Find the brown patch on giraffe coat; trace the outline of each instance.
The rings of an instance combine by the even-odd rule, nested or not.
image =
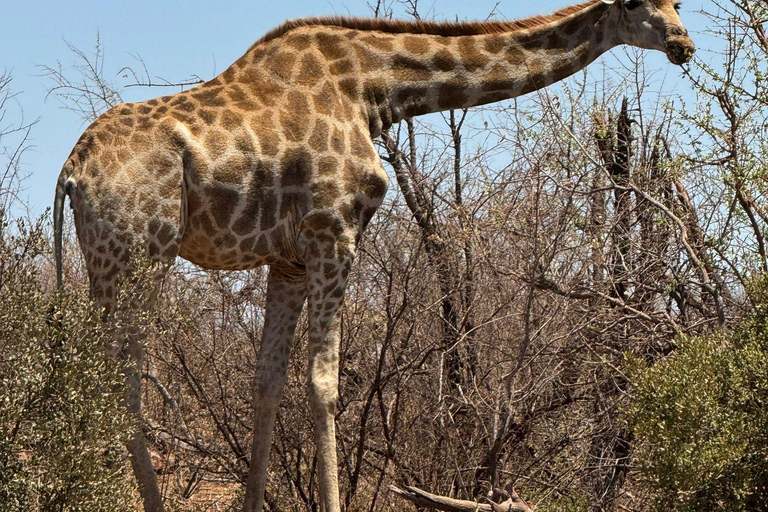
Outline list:
[[[205,139],[205,146],[209,157],[213,160],[215,160],[222,156],[227,149],[228,145],[228,141],[224,134],[223,134],[218,131],[211,131]]]
[[[502,51],[506,46],[506,42],[504,37],[498,34],[493,34],[485,37],[484,47],[485,51],[492,54],[496,54]]]
[[[335,61],[330,64],[329,70],[332,75],[339,75],[352,73],[356,70],[352,59],[346,58]]]
[[[278,203],[278,197],[272,189],[267,189],[264,194],[261,210],[260,229],[265,231],[273,227],[275,223]]]
[[[527,52],[517,47],[512,47],[507,51],[506,58],[507,62],[514,66],[519,66],[524,65],[527,59]]]
[[[281,141],[279,136],[275,130],[274,124],[271,120],[271,116],[269,119],[265,119],[260,116],[256,116],[252,118],[251,127],[257,135],[261,152],[264,156],[273,157],[278,154],[281,146]]]
[[[214,166],[212,170],[212,177],[215,181],[232,185],[242,185],[243,179],[250,171],[252,160],[247,154],[236,154],[226,160],[223,164]]]
[[[441,71],[449,71],[455,69],[457,62],[454,56],[448,50],[442,49],[436,53],[433,57],[432,62],[437,69]]]
[[[370,45],[379,50],[390,51],[394,49],[394,45],[393,42],[394,38],[390,37],[384,37],[374,34],[369,35],[361,36],[360,41]]]
[[[267,69],[270,76],[275,76],[285,81],[290,80],[297,60],[297,55],[295,52],[283,49],[279,49],[271,52],[265,59],[263,66]]]
[[[200,118],[208,125],[212,125],[216,120],[216,111],[208,109],[200,109],[198,112]]]
[[[285,43],[298,51],[302,51],[310,47],[312,43],[312,37],[308,34],[292,34],[291,37],[286,38]]]
[[[398,55],[393,58],[392,65],[392,70],[395,80],[400,82],[417,81],[426,81],[431,79],[432,73],[430,69],[426,63],[410,56]]]
[[[280,122],[284,138],[290,142],[298,142],[304,140],[307,135],[310,128],[308,124],[308,119],[311,113],[309,103],[304,94],[298,91],[292,91],[288,95],[285,105],[280,110]]]
[[[223,72],[221,76],[221,77],[225,83],[230,83],[234,81],[235,77],[235,70],[233,66],[231,66]]]
[[[238,192],[225,186],[206,185],[204,189],[204,194],[208,199],[210,212],[219,227],[224,229],[228,226],[233,213],[238,203],[239,198]]]
[[[334,180],[323,180],[313,184],[311,188],[313,197],[313,208],[329,208],[333,206],[340,193],[339,188]]]
[[[243,117],[239,114],[231,110],[225,109],[222,113],[220,118],[220,122],[222,126],[225,130],[231,131],[238,127],[242,125]]]
[[[354,100],[359,99],[359,82],[357,78],[344,78],[339,81],[339,90],[350,98]],[[346,110],[341,111],[336,113],[346,113]]]
[[[129,127],[133,127],[134,123],[134,122],[133,118],[129,117],[121,117],[120,120],[121,123]]]
[[[338,171],[339,167],[339,162],[336,157],[328,156],[324,156],[319,159],[318,164],[318,175],[322,177],[327,176],[331,176],[335,175]]]
[[[476,71],[485,67],[489,62],[489,58],[480,52],[474,40],[468,37],[463,37],[459,39],[458,45],[458,49],[461,57],[461,61],[465,69],[470,72]]]
[[[325,74],[321,61],[316,55],[315,52],[310,52],[303,55],[300,62],[299,70],[297,80],[301,83],[306,83],[312,85],[318,82]]]
[[[360,64],[360,68],[362,73],[374,72],[382,70],[385,65],[382,56],[372,51],[364,45],[357,44],[353,47],[356,54],[357,60]]]
[[[450,109],[461,108],[468,105],[469,98],[466,92],[468,85],[467,81],[459,80],[455,80],[441,85],[438,91],[438,104],[441,109]]]
[[[144,115],[149,114],[152,110],[152,108],[150,106],[146,105],[140,105],[138,109],[139,113]]]
[[[157,99],[155,98],[148,100],[148,102],[147,103],[152,106],[157,106],[159,103]]]
[[[327,151],[329,144],[329,134],[330,128],[327,122],[322,119],[316,119],[312,134],[309,139],[309,144],[312,149],[320,153]]]
[[[496,65],[490,71],[483,76],[483,84],[481,90],[484,92],[489,92],[507,90],[509,89],[509,77],[507,72],[503,67]]]
[[[266,235],[261,235],[258,240],[254,248],[254,252],[257,254],[264,255],[268,254],[269,250],[269,244]]]
[[[430,45],[428,39],[424,37],[406,35],[404,38],[403,43],[406,51],[419,55],[425,54],[430,50]]]
[[[318,49],[322,52],[325,57],[330,60],[335,60],[347,56],[348,52],[345,43],[339,35],[329,33],[320,32],[315,34]]]
[[[298,186],[296,187],[305,186],[308,182],[312,172],[312,157],[305,149],[301,148],[287,150],[282,158],[281,165],[282,170],[280,183],[280,187]]]

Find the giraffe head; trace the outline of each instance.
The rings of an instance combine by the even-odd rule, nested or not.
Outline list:
[[[601,0],[605,3],[617,5],[613,7],[619,11],[618,34],[621,42],[642,48],[659,50],[664,52],[673,64],[681,65],[689,61],[693,55],[695,47],[679,17],[680,0]]]

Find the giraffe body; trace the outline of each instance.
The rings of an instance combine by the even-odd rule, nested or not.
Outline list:
[[[339,512],[334,416],[337,393],[339,337],[337,314],[360,236],[387,192],[388,179],[371,139],[394,123],[420,114],[489,103],[538,89],[578,71],[611,47],[627,42],[665,50],[673,62],[689,58],[693,50],[669,0],[647,0],[641,11],[607,0],[594,0],[550,15],[514,22],[449,24],[392,22],[379,20],[317,19],[290,22],[264,37],[218,77],[188,91],[114,108],[98,118],[80,138],[59,176],[54,212],[59,283],[62,211],[65,192],[70,195],[78,236],[86,260],[93,297],[111,311],[114,307],[118,275],[131,271],[131,250],[143,249],[150,258],[167,266],[178,256],[209,269],[247,269],[270,264],[263,339],[254,384],[254,441],[246,492],[245,511],[261,511],[272,428],[283,389],[288,358],[298,317],[306,301],[309,321],[309,396],[315,422],[321,512]],[[162,510],[162,503],[143,437],[139,432],[129,444],[146,511]],[[665,25],[642,38],[629,29],[633,17]],[[129,410],[140,412],[140,378],[129,372]],[[142,352],[140,336],[126,336],[127,354],[140,361]]]

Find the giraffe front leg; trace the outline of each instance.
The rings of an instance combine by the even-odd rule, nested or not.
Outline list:
[[[335,417],[338,395],[338,387],[340,336],[338,312],[344,296],[349,271],[353,262],[356,237],[351,227],[336,238],[324,233],[306,240],[306,255],[309,319],[309,345],[308,392],[314,423],[318,464],[318,475],[321,512],[340,512],[335,428]]]
[[[268,461],[275,418],[283,392],[290,351],[298,319],[306,297],[306,276],[301,272],[288,272],[273,266],[269,272],[265,317],[262,340],[254,382],[254,416],[253,443],[244,504],[244,512],[261,512],[263,507]]]

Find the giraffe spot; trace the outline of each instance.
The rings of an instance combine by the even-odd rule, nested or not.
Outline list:
[[[485,37],[485,42],[484,47],[487,52],[492,54],[496,54],[500,52],[504,49],[506,45],[504,37],[498,34],[493,34]]]
[[[354,49],[356,53],[357,60],[363,73],[374,72],[382,70],[384,66],[384,61],[382,57],[376,53],[373,52],[365,46],[361,45],[354,45]]]
[[[316,53],[311,52],[304,55],[301,60],[297,80],[302,83],[306,83],[312,85],[316,83],[325,75],[320,61],[315,54]]]
[[[327,157],[321,157],[318,162],[318,173],[321,177],[333,175],[337,173],[339,168],[339,164],[337,159],[334,157],[325,156]]]
[[[351,59],[343,59],[332,62],[329,69],[332,75],[336,75],[347,74],[351,73],[355,71],[354,64]]]
[[[225,83],[230,83],[234,81],[235,77],[235,70],[230,66],[229,68],[225,70],[221,77]]]
[[[215,181],[232,185],[241,185],[245,176],[249,173],[252,162],[251,157],[243,154],[238,154],[228,158],[223,164],[215,166],[212,170],[212,176]]]
[[[488,57],[484,55],[478,50],[473,38],[467,37],[459,37],[458,47],[462,64],[467,71],[472,72],[481,69],[487,65],[489,61]]]
[[[407,35],[404,39],[403,43],[406,51],[417,54],[421,55],[426,53],[429,49],[429,43],[426,37],[413,36]]]
[[[341,91],[349,97],[353,99],[357,99],[359,95],[359,90],[358,86],[359,84],[357,78],[344,78],[339,81],[339,87]]]
[[[238,127],[242,124],[243,120],[242,116],[230,110],[224,110],[220,118],[220,123],[225,130],[231,131]]]
[[[269,253],[269,244],[266,235],[261,235],[258,240],[254,248],[254,253],[261,255],[265,255]]]
[[[397,81],[425,81],[431,79],[431,72],[427,64],[410,56],[397,55],[393,58],[392,65],[393,75]]]
[[[335,181],[328,180],[324,180],[313,184],[311,189],[313,198],[313,208],[329,208],[333,206],[340,193],[340,191]]]
[[[163,103],[167,103],[171,101],[172,100],[172,96],[164,96],[160,98]]]
[[[176,231],[173,225],[167,222],[163,222],[162,226],[157,232],[157,236],[159,241],[161,245],[165,246],[172,241],[176,234]]]
[[[227,233],[222,237],[221,241],[221,245],[224,247],[233,247],[237,245],[237,239],[231,234]]]
[[[292,91],[288,96],[286,105],[280,112],[280,119],[283,135],[286,140],[290,142],[298,142],[304,140],[309,130],[307,119],[311,112],[309,104],[304,94],[297,91]]]
[[[275,156],[279,151],[281,146],[281,142],[279,137],[275,131],[272,112],[268,111],[267,112],[251,117],[251,127],[258,138],[261,151],[265,156]]]
[[[159,103],[157,99],[155,98],[153,99],[149,99],[147,103],[152,106],[157,106]]]
[[[227,148],[227,140],[224,135],[216,131],[211,131],[205,139],[205,146],[210,158],[214,161],[224,154]]]
[[[331,139],[331,146],[334,152],[338,154],[343,154],[346,150],[346,146],[344,134],[338,127],[333,127],[333,133]]]
[[[120,117],[120,122],[125,125],[129,127],[132,127],[134,123],[134,121],[132,118],[128,117],[122,117],[121,119]]]
[[[328,137],[330,129],[327,122],[321,119],[315,120],[315,124],[311,137],[310,135],[309,144],[314,151],[323,152],[327,151],[329,144]]]
[[[119,110],[119,114],[124,115],[128,115],[132,113],[132,109],[130,104],[127,104],[124,106]]]
[[[517,49],[511,49],[507,54],[506,59],[511,65],[516,66],[520,66],[524,65],[527,59],[527,55],[524,51]]]
[[[285,39],[285,43],[297,50],[301,51],[306,49],[310,46],[312,41],[310,36],[307,34],[298,34],[294,33]]]
[[[236,191],[224,186],[206,185],[204,191],[205,196],[209,199],[209,210],[218,226],[223,228],[228,226],[230,220],[239,200],[239,195]]]
[[[508,74],[506,70],[500,66],[494,66],[490,71],[483,76],[482,84],[483,83],[481,90],[485,92],[489,92],[507,90],[510,88],[510,82]]]
[[[171,116],[179,121],[184,124],[191,125],[195,123],[195,119],[189,115],[183,113],[176,110],[172,110],[170,114]]]
[[[261,210],[260,228],[262,231],[266,231],[274,226],[276,219],[278,200],[277,196],[273,190],[267,189],[264,195]]]
[[[227,97],[234,102],[242,102],[247,100],[247,97],[244,91],[238,85],[234,84],[230,88],[227,92]]]
[[[144,114],[144,115],[149,114],[152,110],[152,108],[150,106],[146,105],[141,105],[138,109],[139,113]]]
[[[315,35],[317,43],[317,46],[326,58],[330,60],[334,60],[342,58],[346,56],[348,52],[342,39],[337,35],[325,32],[320,32]]]
[[[313,102],[316,113],[324,115],[331,116],[333,112],[333,106],[338,102],[337,98],[338,94],[332,84],[326,81],[325,83],[317,93],[313,95]]]
[[[281,187],[296,186],[302,186],[306,184],[311,176],[312,168],[312,160],[311,155],[305,150],[300,148],[288,150],[283,157],[281,163],[282,172],[280,185]]]
[[[462,81],[451,81],[440,86],[438,92],[438,101],[440,109],[450,109],[461,108],[467,106],[469,99],[466,91],[469,83]]]
[[[277,50],[272,52],[266,59],[265,64],[264,64],[270,74],[286,81],[290,79],[294,68],[296,64],[297,57],[294,51]]]
[[[361,193],[370,198],[376,199],[383,198],[386,193],[388,186],[388,179],[386,175],[382,173],[378,173],[368,172],[363,175],[360,190]]]
[[[304,193],[294,192],[286,192],[281,195],[279,218],[282,219],[288,216],[293,211],[306,211],[306,202]]]
[[[208,125],[212,125],[216,119],[216,115],[215,111],[207,109],[201,109],[198,113],[200,118]]]
[[[222,88],[220,87],[201,90],[200,92],[192,93],[192,97],[199,102],[202,106],[209,107],[215,107],[224,106],[226,103],[225,99],[221,97],[220,92],[221,94]]]
[[[239,245],[239,249],[241,253],[248,253],[252,252],[256,243],[256,236],[252,236],[242,240]]]
[[[444,49],[435,54],[432,60],[433,65],[440,71],[449,71],[455,69],[457,62],[455,58],[451,53]]]
[[[374,34],[361,37],[360,40],[370,45],[379,50],[391,51],[394,47],[392,37],[381,36]]]

